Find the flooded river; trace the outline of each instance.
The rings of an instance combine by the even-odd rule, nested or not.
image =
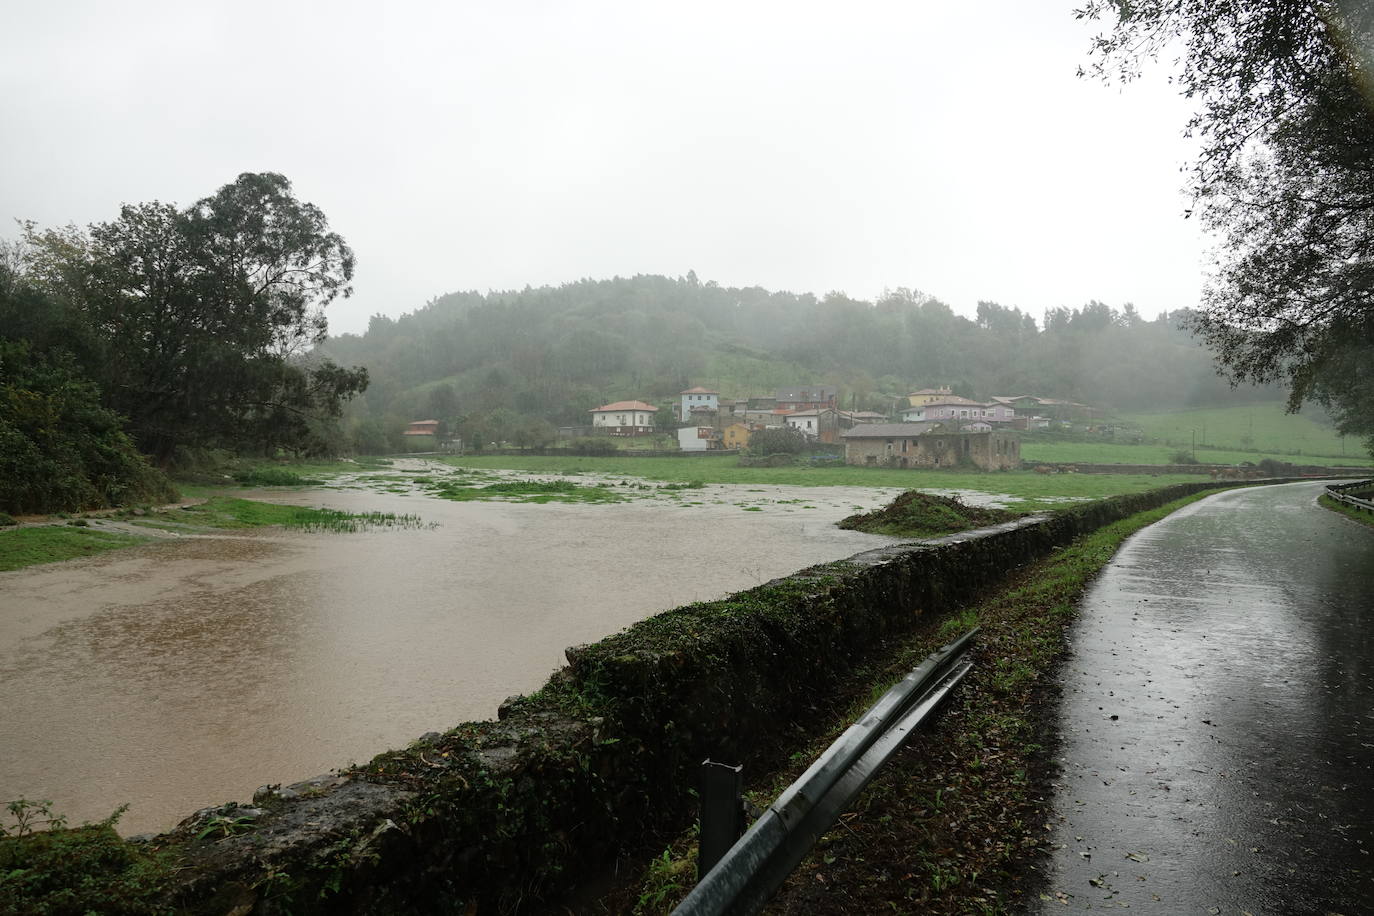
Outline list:
[[[300,490],[263,494],[274,501],[416,514],[439,527],[422,530],[384,529],[352,534],[306,534],[272,529],[178,538],[80,560],[0,574],[0,799],[47,798],[75,822],[103,817],[123,802],[132,805],[119,826],[125,834],[166,829],[197,808],[250,797],[259,785],[308,778],[463,721],[491,717],[504,697],[538,688],[561,663],[565,646],[596,640],[656,611],[751,586],[815,563],[838,559],[892,540],[834,528],[833,522],[859,507],[870,509],[890,499],[893,491],[851,488],[709,487],[679,501],[654,499],[614,505],[451,502],[423,495],[355,490]]]

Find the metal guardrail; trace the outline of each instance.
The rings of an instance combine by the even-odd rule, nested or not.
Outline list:
[[[964,677],[973,664],[964,657],[978,631],[976,628],[930,656],[888,692],[820,756],[797,781],[787,788],[705,875],[674,912],[674,916],[714,916],[718,914],[752,914],[760,910],[823,835],[917,727]]]
[[[1361,490],[1374,488],[1374,480],[1366,480],[1349,484],[1331,485],[1327,487],[1328,495],[1339,502],[1353,507],[1374,513],[1374,501],[1354,497],[1338,491],[1353,490]]]

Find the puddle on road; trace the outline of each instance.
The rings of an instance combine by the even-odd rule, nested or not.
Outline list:
[[[324,535],[267,530],[172,539],[88,559],[0,574],[0,748],[0,799],[47,798],[74,822],[103,817],[123,802],[132,806],[119,827],[127,833],[166,829],[199,807],[248,798],[260,784],[301,780],[467,720],[491,717],[503,697],[537,688],[561,662],[565,646],[596,640],[658,610],[714,597],[893,540],[834,528],[834,522],[857,509],[870,510],[892,498],[896,489],[715,486],[613,505],[449,502],[408,487],[394,493],[361,488],[242,491],[278,502],[418,514],[439,528]]]

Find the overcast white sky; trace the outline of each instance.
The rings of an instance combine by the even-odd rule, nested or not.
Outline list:
[[[980,298],[1040,311],[1096,298],[1117,306],[1131,300],[1147,317],[1197,301],[1205,246],[1181,190],[1190,149],[1179,136],[1189,109],[1169,88],[1163,68],[1124,90],[1075,77],[1097,26],[1074,21],[1075,0],[986,0],[980,3],[327,2],[0,2],[0,235],[13,236],[13,217],[48,225],[113,220],[121,203],[157,199],[186,205],[246,171],[280,171],[292,180],[298,197],[318,204],[359,255],[354,299],[330,306],[332,332],[361,332],[370,314],[400,315],[447,291],[510,288],[639,273],[697,274],[705,281],[871,298],[887,287],[919,287],[969,315]]]

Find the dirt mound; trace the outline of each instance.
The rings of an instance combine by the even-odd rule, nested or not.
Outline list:
[[[853,515],[838,522],[840,528],[901,537],[937,537],[971,529],[989,526],[1019,517],[1020,513],[998,509],[970,506],[953,497],[937,496],[913,490],[903,493],[887,506],[869,513]]]

